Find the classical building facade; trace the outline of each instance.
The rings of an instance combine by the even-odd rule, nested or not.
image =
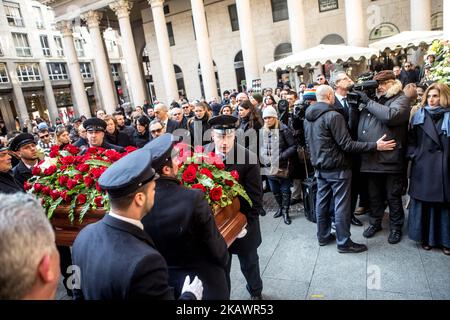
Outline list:
[[[93,64],[98,74],[95,83],[101,92],[102,103],[108,111],[117,97],[114,91],[114,83],[108,67],[110,60],[109,53],[105,48],[103,29],[107,26],[118,31],[122,57],[120,61],[122,69],[126,71],[125,82],[132,105],[141,105],[144,100],[152,97],[167,102],[178,99],[180,94],[193,98],[207,98],[218,97],[221,91],[261,83],[262,87],[275,87],[280,74],[263,72],[264,65],[290,54],[322,43],[366,46],[372,41],[406,30],[436,30],[444,28],[444,32],[450,37],[450,1],[434,0],[214,0],[99,0],[40,0],[39,2],[54,9],[56,24],[61,31],[71,85],[75,98],[76,112],[83,114],[89,107],[89,101],[79,94],[83,89],[83,78],[76,66],[82,59],[76,55],[75,30],[79,25],[87,27],[93,51]]]
[[[127,99],[120,85],[124,78],[120,62],[121,56],[117,38],[117,32],[112,29],[106,30],[102,39],[94,38],[85,26],[80,24],[70,35],[76,57],[74,58],[66,48],[64,23],[56,24],[53,9],[37,1],[25,0],[0,1],[0,117],[6,124],[9,130],[14,130],[19,124],[23,127],[28,119],[38,117],[50,119],[53,123],[58,118],[65,120],[77,113],[89,115],[98,108],[104,108],[109,104],[114,109],[120,99]],[[101,94],[105,89],[101,87],[98,77],[102,74],[113,77],[115,87],[111,91],[115,93],[114,100]],[[111,65],[99,66],[95,64],[95,53],[104,50],[108,52]],[[87,17],[90,22],[93,17]]]

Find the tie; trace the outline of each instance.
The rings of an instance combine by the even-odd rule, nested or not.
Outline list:
[[[344,107],[347,111],[349,108],[347,101],[347,98],[345,97],[341,100],[343,100]]]

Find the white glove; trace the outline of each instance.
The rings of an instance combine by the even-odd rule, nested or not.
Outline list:
[[[182,290],[182,294],[185,292],[191,292],[195,296],[197,300],[202,300],[203,290],[203,288],[202,281],[196,276],[192,282],[191,284],[190,282],[190,278],[188,274],[185,279]]]
[[[237,238],[241,238],[245,237],[247,233],[247,229],[245,228],[243,228],[241,232],[237,235]]]

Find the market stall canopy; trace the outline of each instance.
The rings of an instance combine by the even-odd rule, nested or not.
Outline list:
[[[373,43],[369,45],[369,47],[382,51],[389,49],[393,50],[403,48],[417,47],[423,44],[427,45],[431,44],[435,40],[439,40],[444,38],[443,31],[406,31],[398,34],[381,40]]]
[[[324,64],[328,61],[333,63],[341,61],[345,62],[351,59],[358,60],[362,57],[369,59],[373,56],[378,56],[378,50],[364,47],[357,47],[342,45],[320,45],[315,47],[302,51],[266,65],[264,68],[265,72],[275,71],[278,69],[284,70],[293,69],[297,67],[304,67],[308,65],[314,66],[318,63]]]

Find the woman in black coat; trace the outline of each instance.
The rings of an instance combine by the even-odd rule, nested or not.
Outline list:
[[[296,153],[296,144],[292,133],[290,129],[278,119],[278,115],[275,109],[269,106],[265,109],[263,114],[264,122],[264,131],[263,138],[261,142],[261,153],[262,162],[270,165],[267,175],[270,187],[279,206],[279,210],[275,213],[274,218],[283,217],[286,224],[291,224],[291,220],[289,216],[290,203],[291,199],[291,180],[289,177],[289,164],[290,160]]]
[[[104,117],[104,121],[108,124],[107,125],[105,136],[106,141],[114,145],[120,146],[124,148],[128,146],[134,145],[131,140],[129,136],[125,133],[118,130],[118,126],[117,121],[113,116],[108,115]]]
[[[444,84],[435,83],[426,90],[421,107],[412,117],[409,135],[407,156],[411,159],[411,166],[409,194],[411,198],[411,205],[409,211],[409,237],[415,241],[422,242],[422,246],[425,250],[429,250],[433,247],[442,247],[444,254],[450,255],[450,89]]]
[[[148,117],[143,115],[136,119],[136,130],[133,137],[134,138],[134,142],[136,147],[141,148],[147,143],[148,143],[150,139],[150,135],[149,128],[150,121]]]
[[[246,148],[255,153],[258,154],[259,136],[259,131],[263,126],[263,122],[260,115],[258,111],[252,103],[248,100],[244,100],[238,107],[239,119],[239,123],[237,135],[238,142]],[[249,137],[251,137],[249,130],[254,130],[256,141],[254,144],[251,138],[246,139],[240,135],[244,134]]]
[[[203,102],[200,102],[195,105],[194,112],[195,116],[188,120],[188,129],[190,133],[191,139],[191,143],[193,146],[198,145],[205,145],[211,142],[211,137],[204,134],[212,127],[208,123],[209,118],[210,120],[209,108],[207,104]],[[196,135],[200,135],[201,133],[201,137],[196,137]]]

